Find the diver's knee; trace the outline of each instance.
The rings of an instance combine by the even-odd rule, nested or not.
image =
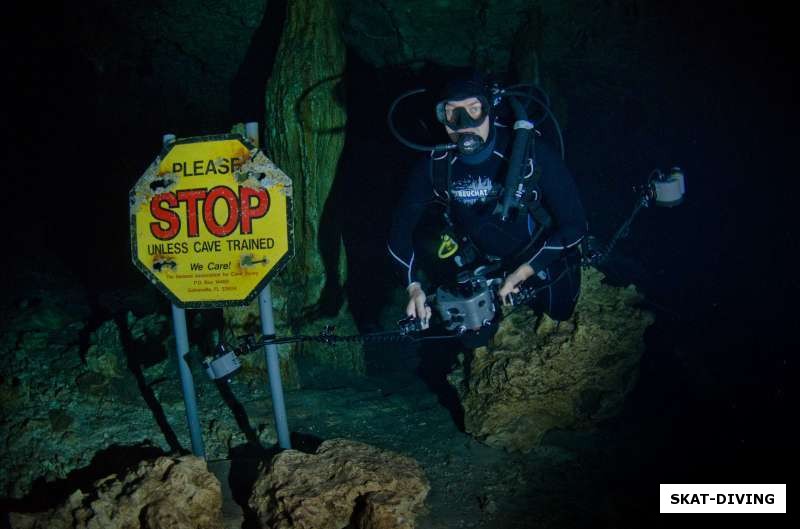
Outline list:
[[[567,307],[558,307],[551,311],[545,312],[552,320],[559,321],[564,321],[570,319],[574,313],[575,309],[575,303]]]

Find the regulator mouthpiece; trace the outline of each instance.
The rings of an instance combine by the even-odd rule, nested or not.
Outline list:
[[[457,148],[459,153],[466,156],[471,155],[481,150],[484,144],[483,139],[479,135],[472,133],[458,133]]]
[[[661,174],[652,182],[655,202],[656,206],[669,207],[673,207],[682,203],[685,192],[685,176],[682,170],[678,167],[673,167],[670,171],[668,175]]]

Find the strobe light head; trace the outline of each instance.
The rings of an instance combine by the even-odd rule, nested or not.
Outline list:
[[[651,194],[656,206],[667,207],[673,207],[682,203],[686,191],[685,176],[682,170],[678,167],[674,167],[670,169],[669,173],[665,174],[660,171],[655,171],[655,174],[650,183],[651,187]]]
[[[207,375],[213,380],[217,380],[229,377],[241,368],[241,363],[234,349],[228,344],[224,342],[220,342],[216,347],[214,356],[206,356],[202,363]]]

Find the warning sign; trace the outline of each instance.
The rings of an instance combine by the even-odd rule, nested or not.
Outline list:
[[[130,192],[130,212],[133,262],[177,305],[186,308],[197,308],[249,303],[293,255],[291,221],[291,180],[260,151],[237,134],[180,139],[167,145]]]

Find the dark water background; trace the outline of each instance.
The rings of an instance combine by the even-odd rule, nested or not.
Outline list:
[[[797,59],[789,51],[791,24],[780,15],[730,3],[691,5],[687,2],[664,6],[664,27],[643,42],[640,53],[657,66],[628,84],[624,98],[609,99],[602,88],[576,74],[561,96],[568,102],[567,161],[575,174],[595,235],[607,240],[636,201],[631,186],[642,181],[653,168],[680,165],[689,179],[686,204],[674,209],[652,209],[642,212],[608,272],[619,283],[634,281],[649,299],[659,318],[648,333],[641,378],[622,419],[608,426],[647,441],[649,448],[634,477],[644,483],[692,482],[786,483],[793,459],[798,339],[794,306],[798,289],[794,167],[788,163],[797,146],[794,65]],[[94,301],[110,290],[150,288],[130,263],[126,192],[160,148],[160,134],[167,129],[181,135],[197,134],[191,115],[182,123],[160,123],[156,117],[159,103],[152,100],[149,114],[135,121],[124,111],[127,99],[119,98],[119,114],[98,114],[96,77],[85,60],[70,53],[71,34],[58,17],[42,17],[19,52],[7,54],[6,84],[24,88],[8,107],[5,192],[3,197],[5,262],[4,296],[20,296],[17,270],[72,276]],[[353,311],[362,327],[371,328],[393,285],[384,255],[387,214],[402,184],[402,169],[410,163],[409,153],[393,141],[384,124],[385,109],[396,94],[424,80],[400,71],[377,72],[350,54],[347,76],[349,126],[347,142],[335,188],[342,201],[342,226],[352,277],[371,277],[378,285],[353,282],[346,286]],[[209,125],[226,131],[229,122]]]

